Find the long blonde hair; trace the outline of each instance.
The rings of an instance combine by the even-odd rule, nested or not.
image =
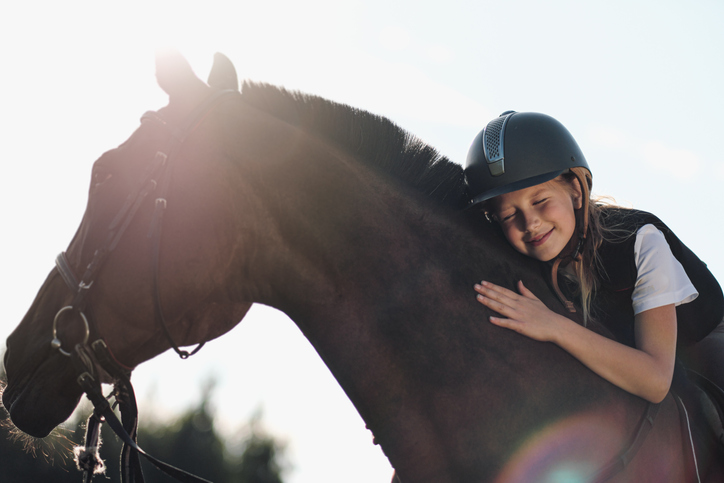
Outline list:
[[[605,226],[602,222],[603,210],[609,206],[616,206],[615,201],[609,197],[595,197],[591,195],[592,175],[586,168],[574,168],[555,179],[563,184],[570,190],[575,190],[574,179],[578,181],[582,196],[582,207],[576,212],[578,236],[580,237],[582,231],[584,238],[580,252],[577,257],[570,259],[571,269],[575,277],[570,277],[570,273],[564,272],[563,275],[574,281],[577,288],[575,295],[579,297],[585,325],[592,318],[591,305],[594,295],[599,286],[603,267],[598,250],[604,241],[620,240],[622,236],[629,236],[630,233],[615,226]],[[557,274],[555,269],[552,274],[555,285]],[[562,254],[563,261],[571,254]]]

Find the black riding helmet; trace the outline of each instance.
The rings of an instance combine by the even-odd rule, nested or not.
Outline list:
[[[549,116],[540,113],[507,111],[488,123],[486,127],[476,136],[468,152],[465,173],[471,200],[470,206],[478,205],[496,196],[537,185],[553,179],[572,168],[581,167],[590,170],[583,154],[572,135],[560,122]]]

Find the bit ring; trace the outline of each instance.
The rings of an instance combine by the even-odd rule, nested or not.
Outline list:
[[[52,328],[53,338],[51,342],[51,347],[58,350],[62,355],[69,356],[72,354],[62,348],[62,343],[58,337],[57,332],[57,327],[58,321],[62,313],[73,309],[73,306],[65,306],[58,311],[54,319]],[[78,313],[85,326],[85,333],[82,345],[86,345],[89,339],[90,333],[89,323],[84,313],[79,311]]]

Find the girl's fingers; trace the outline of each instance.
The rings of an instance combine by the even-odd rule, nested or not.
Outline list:
[[[537,300],[537,297],[526,287],[525,286],[522,280],[521,280],[519,281],[518,282],[518,287],[521,294],[529,298],[532,298]]]
[[[487,307],[502,315],[509,316],[512,314],[513,310],[510,306],[498,301],[488,297],[482,295],[478,295],[477,298],[478,301]]]
[[[512,300],[516,300],[518,296],[515,292],[500,286],[484,281],[479,284],[475,284],[475,290],[487,297],[492,298],[496,300],[502,301],[507,299]]]
[[[511,330],[519,333],[523,333],[522,330],[522,325],[517,321],[509,318],[505,318],[495,317],[491,316],[489,319],[491,323],[497,326]]]
[[[480,285],[489,290],[497,292],[505,295],[509,295],[510,294],[515,295],[515,292],[504,287],[485,281],[481,281]]]
[[[510,301],[500,294],[489,290],[484,287],[476,286],[476,291],[478,291],[477,299],[482,303],[492,309],[497,310],[501,307],[508,306]]]
[[[517,284],[519,293],[497,285],[484,281],[475,285],[476,291],[488,297],[498,300],[503,300],[503,296],[513,302],[519,301],[521,295],[524,297],[539,300],[523,283],[520,279]]]
[[[478,293],[477,300],[488,308],[501,315],[489,317],[489,322],[497,326],[511,330],[536,340],[546,341],[551,339],[551,328],[546,326],[545,322],[550,312],[545,306],[520,280],[517,285],[520,294],[490,283],[484,282],[475,285],[475,289]]]
[[[519,297],[517,294],[501,287],[483,281],[482,284],[475,285],[475,290],[479,293],[478,300],[489,308],[504,315],[509,316],[511,312],[517,304]],[[501,290],[495,290],[496,287]]]

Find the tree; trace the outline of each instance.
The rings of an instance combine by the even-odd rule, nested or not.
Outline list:
[[[261,430],[261,412],[253,416],[247,426],[247,435],[241,445],[242,452],[231,452],[229,443],[223,439],[217,431],[211,404],[214,382],[209,380],[202,389],[202,398],[198,406],[187,411],[174,421],[140,426],[138,441],[142,448],[162,461],[217,483],[282,483],[284,446]],[[82,444],[86,417],[77,416],[66,426],[56,430],[49,436],[40,440],[14,434],[7,413],[0,405],[0,483],[51,483],[78,483],[83,480],[72,460],[72,447]],[[98,481],[114,483],[120,481],[118,457],[122,444],[109,427],[104,425],[102,431],[103,444],[101,450],[107,466],[105,477],[98,477]],[[174,481],[141,458],[146,483],[165,483]],[[0,394],[5,379],[4,368],[0,365]]]
[[[271,437],[265,434],[261,429],[261,412],[257,411],[252,417],[248,425],[249,433],[242,444],[243,450],[236,463],[232,468],[232,481],[236,483],[282,483],[281,476],[284,470],[283,456],[284,446]]]
[[[211,411],[211,396],[216,383],[211,380],[205,383],[202,389],[202,397],[198,406],[187,411],[177,420],[167,425],[143,426],[139,428],[139,445],[157,458],[167,463],[214,482],[230,482],[227,461],[225,460],[226,444],[218,433],[214,423],[214,417]],[[176,481],[159,471],[151,464],[144,461],[142,465],[148,483],[163,483]]]

